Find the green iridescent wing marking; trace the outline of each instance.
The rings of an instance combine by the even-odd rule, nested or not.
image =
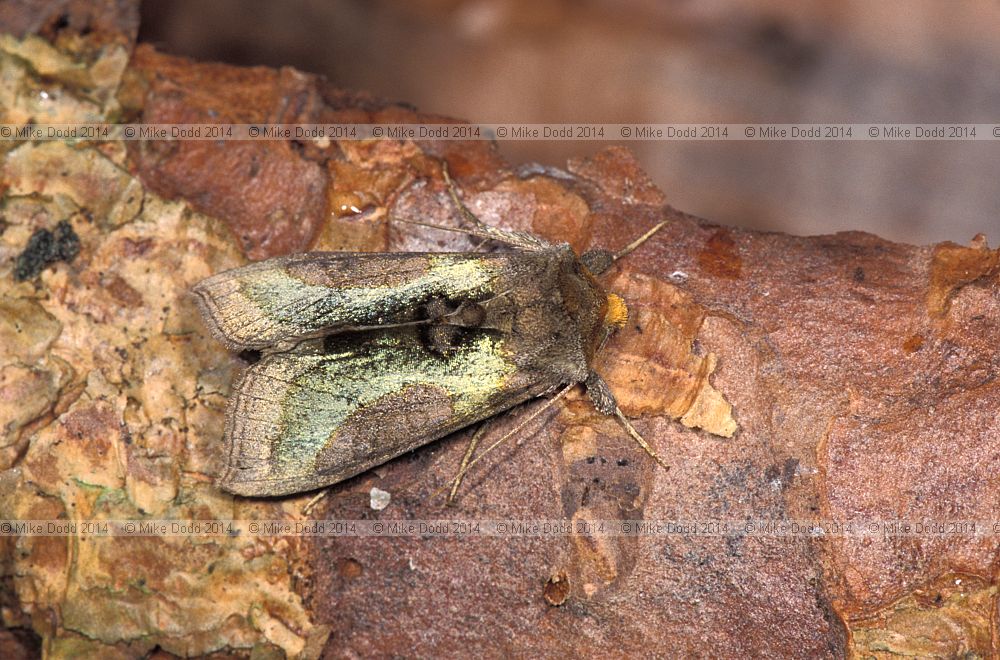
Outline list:
[[[232,398],[225,437],[231,455],[220,485],[232,492],[245,495],[280,495],[308,490],[341,481],[424,444],[539,395],[560,384],[552,375],[520,371],[512,362],[500,333],[481,330],[470,331],[448,356],[428,352],[416,330],[395,330],[340,335],[328,339],[322,351],[271,354],[247,369]]]
[[[338,330],[361,326],[376,326],[410,322],[421,303],[436,297],[458,300],[475,300],[519,279],[518,264],[529,262],[509,253],[480,254],[446,253],[439,254],[399,253],[308,253],[272,259],[221,273],[199,283],[193,290],[205,316],[216,335],[231,348],[238,350],[264,348],[278,343],[325,335]]]

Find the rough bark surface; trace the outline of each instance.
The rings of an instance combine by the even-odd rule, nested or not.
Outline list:
[[[467,250],[466,238],[394,221],[455,222],[439,170],[446,160],[470,207],[487,222],[574,245],[618,248],[663,218],[669,226],[603,277],[633,310],[629,325],[610,342],[599,365],[625,411],[672,469],[663,471],[579,394],[558,407],[468,479],[455,509],[429,496],[457,470],[469,433],[445,439],[336,487],[310,517],[404,519],[451,518],[597,520],[885,519],[1000,520],[1000,355],[1000,253],[981,243],[912,247],[857,233],[804,238],[723,228],[675,211],[627,152],[613,148],[556,169],[513,170],[488,142],[180,142],[165,143],[3,143],[0,236],[0,502],[4,518],[302,518],[303,497],[274,501],[236,499],[215,489],[225,397],[239,361],[208,336],[185,292],[202,277],[246,261],[299,250]],[[30,628],[56,656],[100,652],[129,658],[158,648],[179,655],[276,650],[295,656],[613,653],[723,656],[994,655],[998,654],[998,536],[764,538],[736,533],[713,536],[451,538],[220,539],[194,544],[181,538],[102,539],[2,538],[3,581],[4,650],[31,652]],[[331,89],[321,79],[291,70],[247,69],[185,61],[140,45],[128,58],[128,41],[72,35],[73,21],[60,21],[62,36],[3,38],[3,122],[51,121],[52,111],[36,104],[38,88],[63,95],[55,113],[67,121],[122,118],[156,122],[429,122],[438,120],[402,106]],[[80,254],[16,283],[13,270],[34,232],[68,222],[80,239]],[[392,494],[391,505],[378,513],[368,506],[373,485]],[[514,427],[531,405],[498,418],[491,435]],[[739,430],[724,438],[730,415]]]

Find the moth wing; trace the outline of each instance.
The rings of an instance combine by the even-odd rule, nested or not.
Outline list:
[[[513,288],[527,278],[536,277],[540,262],[531,252],[501,253],[358,253],[312,252],[271,259],[221,273],[201,281],[193,290],[208,325],[227,346],[235,350],[262,349],[283,341],[293,341],[330,334],[345,329],[404,323],[414,320],[421,304],[436,297],[457,301],[478,299]]]
[[[450,356],[429,353],[416,332],[395,331],[353,333],[329,338],[322,354],[274,353],[248,368],[235,386],[228,413],[225,438],[229,460],[219,484],[228,491],[247,496],[276,496],[309,490],[339,482],[415,448],[551,390],[560,384],[556,376],[516,368],[504,351],[502,339],[496,333],[474,330]]]

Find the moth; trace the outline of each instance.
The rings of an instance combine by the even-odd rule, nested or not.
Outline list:
[[[628,311],[622,298],[605,290],[595,277],[662,227],[662,222],[617,254],[595,249],[578,257],[567,243],[553,244],[529,233],[502,230],[482,222],[462,203],[445,167],[442,172],[452,199],[469,226],[461,231],[505,247],[501,251],[442,253],[366,253],[310,252],[274,258],[217,274],[198,283],[193,290],[208,328],[232,351],[260,351],[261,359],[247,367],[235,382],[227,412],[224,441],[227,457],[219,486],[244,497],[287,495],[335,484],[421,446],[534,398],[559,393],[549,404],[582,382],[598,412],[619,418],[629,433],[658,461],[658,457],[620,411],[611,390],[592,365],[604,342],[627,321]],[[473,463],[469,449],[452,491]]]

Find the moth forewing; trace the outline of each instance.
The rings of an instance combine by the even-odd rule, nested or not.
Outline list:
[[[552,375],[527,370],[516,365],[502,339],[493,331],[474,330],[447,356],[429,351],[417,328],[340,334],[327,343],[323,351],[312,354],[275,353],[248,367],[233,395],[226,429],[229,461],[220,485],[236,494],[260,496],[290,494],[333,484],[372,468],[399,455],[539,395],[557,383]]]
[[[420,318],[421,306],[434,299],[473,300],[488,296],[500,281],[513,285],[526,275],[523,261],[510,258],[510,254],[442,253],[351,253],[311,252],[275,258],[227,271],[201,281],[193,290],[207,324],[225,344],[233,350],[263,349],[278,343],[325,335],[358,326],[366,327],[404,323]]]

